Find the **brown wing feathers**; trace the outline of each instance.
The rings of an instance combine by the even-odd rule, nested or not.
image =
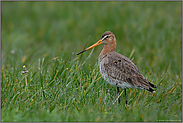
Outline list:
[[[155,91],[151,88],[156,88],[156,86],[151,83],[142,76],[140,72],[136,65],[129,59],[127,57],[123,56],[120,54],[116,53],[117,57],[111,57],[109,53],[108,58],[108,60],[111,60],[106,64],[105,65],[106,68],[107,66],[108,72],[110,75],[112,77],[119,80],[124,81],[134,86],[134,85],[140,88],[142,88],[151,92],[153,92]]]

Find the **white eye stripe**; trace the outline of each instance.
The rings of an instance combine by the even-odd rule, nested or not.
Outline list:
[[[101,39],[102,41],[111,35],[107,35],[105,36]]]

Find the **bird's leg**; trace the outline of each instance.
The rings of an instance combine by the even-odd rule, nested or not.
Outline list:
[[[120,87],[117,87],[118,95],[119,96],[118,99],[118,103],[120,103],[120,99],[121,99],[119,95],[120,95],[119,88]]]
[[[125,100],[126,98],[125,103],[127,107],[127,98],[126,89],[124,89],[125,93]]]

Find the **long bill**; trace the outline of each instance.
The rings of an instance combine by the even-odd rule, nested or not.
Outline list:
[[[82,51],[77,54],[78,55],[92,48],[101,44],[102,44],[102,40],[100,40],[91,46]]]

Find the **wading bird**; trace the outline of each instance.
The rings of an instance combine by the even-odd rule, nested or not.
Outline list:
[[[89,47],[77,54],[78,55],[98,45],[103,44],[104,44],[103,50],[101,52],[99,56],[98,61],[100,69],[100,72],[103,77],[108,83],[117,88],[118,96],[119,94],[120,95],[119,88],[123,88],[125,93],[125,99],[126,99],[125,103],[127,106],[127,98],[126,89],[129,88],[134,88],[141,89],[149,91],[153,93],[155,93],[155,91],[151,88],[157,88],[154,84],[150,83],[140,72],[137,66],[128,58],[116,52],[115,53],[116,45],[116,40],[115,36],[112,32],[108,31],[106,31],[102,36],[100,40],[91,46]],[[120,104],[120,96],[119,96],[118,101]]]

